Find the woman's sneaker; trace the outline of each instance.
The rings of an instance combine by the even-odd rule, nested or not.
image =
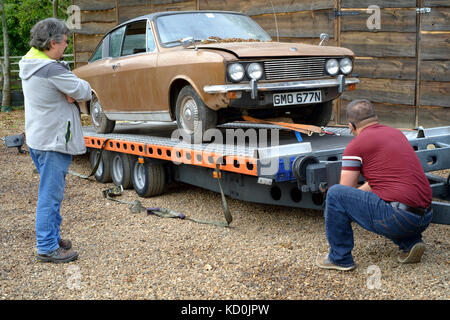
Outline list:
[[[38,254],[37,257],[38,261],[45,262],[61,263],[65,263],[73,261],[77,259],[79,254],[75,251],[71,250],[65,250],[61,247],[48,254]]]
[[[416,263],[420,262],[422,256],[425,250],[426,245],[422,242],[418,242],[407,252],[406,253],[402,253],[398,256],[398,260],[399,262],[404,264],[411,263]]]

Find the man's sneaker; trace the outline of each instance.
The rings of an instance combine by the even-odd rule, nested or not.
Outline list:
[[[316,263],[318,267],[325,269],[330,269],[344,271],[349,271],[354,269],[355,267],[355,265],[347,266],[348,267],[337,265],[331,262],[328,258],[328,254],[324,256],[322,256],[317,258]]]
[[[73,261],[77,259],[79,254],[75,251],[71,250],[65,250],[61,247],[48,254],[38,254],[37,257],[38,261],[45,262],[61,263],[65,263]]]
[[[407,252],[406,253],[402,253],[398,256],[398,260],[399,262],[404,264],[411,263],[416,263],[420,262],[422,256],[425,250],[425,244],[422,242],[418,242]]]
[[[72,248],[72,244],[70,240],[66,239],[60,239],[58,243],[60,247],[64,249],[65,250],[70,250]]]

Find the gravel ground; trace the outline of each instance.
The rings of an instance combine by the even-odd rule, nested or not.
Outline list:
[[[68,264],[52,264],[36,262],[34,215],[37,198],[39,177],[28,154],[18,154],[16,148],[8,149],[0,142],[0,299],[449,299],[450,261],[449,257],[450,241],[448,226],[432,224],[424,233],[424,239],[428,246],[421,263],[414,265],[401,265],[396,261],[398,250],[392,242],[354,225],[355,245],[353,252],[357,267],[353,272],[343,272],[322,270],[315,266],[315,257],[328,251],[322,212],[317,211],[260,205],[227,199],[234,219],[230,228],[224,228],[181,220],[165,219],[143,213],[132,214],[126,205],[104,199],[101,191],[110,186],[68,175],[65,197],[62,207],[63,223],[61,229],[63,237],[71,239],[80,256],[78,260]],[[139,199],[145,207],[158,206],[170,208],[195,218],[209,220],[223,220],[220,195],[184,184],[174,184],[165,195],[147,199]],[[0,137],[23,132],[23,110],[0,114]],[[74,157],[71,169],[83,173],[90,172],[87,156]],[[129,201],[136,200],[137,196],[133,190],[126,190],[120,199]]]

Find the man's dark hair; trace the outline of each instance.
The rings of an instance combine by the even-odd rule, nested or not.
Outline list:
[[[45,50],[49,50],[51,48],[50,44],[51,40],[61,43],[64,39],[64,35],[68,35],[69,31],[68,26],[64,22],[59,20],[55,18],[47,18],[36,23],[33,27],[30,32],[31,40],[29,45],[41,51]]]
[[[354,100],[348,104],[346,109],[347,115],[347,121],[353,123],[357,124],[364,120],[371,118],[377,118],[376,113],[375,115],[373,104],[369,100],[365,99],[357,99],[359,100]]]

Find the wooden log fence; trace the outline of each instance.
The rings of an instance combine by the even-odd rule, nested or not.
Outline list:
[[[22,57],[23,56],[10,56],[10,69],[11,85],[13,89],[20,89],[21,87],[21,81],[19,77],[19,62]],[[64,61],[68,62],[72,70],[74,67],[74,55],[72,54],[65,54],[64,57]],[[0,67],[0,74],[1,76],[0,81],[0,85],[3,86],[3,72],[1,66]],[[0,55],[0,59],[3,61],[4,57]]]

